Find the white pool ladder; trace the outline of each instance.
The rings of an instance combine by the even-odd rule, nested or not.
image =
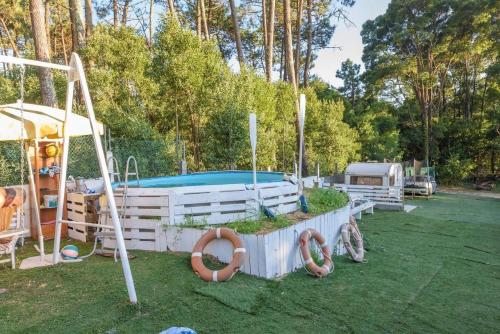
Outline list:
[[[125,176],[123,191],[122,196],[121,214],[120,221],[122,225],[122,233],[125,233],[124,221],[126,217],[127,202],[128,196],[129,176],[135,176],[137,184],[137,187],[139,187],[140,183],[137,160],[134,156],[129,156],[126,163]],[[115,263],[117,260],[117,253],[118,251],[117,244],[115,244],[114,255]],[[133,164],[134,171],[130,173],[130,165],[131,161]]]
[[[113,156],[109,156],[107,164],[109,172],[109,176],[112,181],[114,181],[114,177],[116,177],[119,183],[121,182],[121,178],[120,173],[118,160]]]

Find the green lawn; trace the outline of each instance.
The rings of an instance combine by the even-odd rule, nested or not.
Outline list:
[[[343,257],[335,258],[335,272],[323,280],[307,276],[302,270],[277,281],[267,281],[240,274],[228,283],[205,283],[192,274],[188,255],[140,252],[133,252],[138,257],[131,262],[140,302],[139,306],[129,306],[120,267],[111,260],[95,256],[82,263],[28,271],[0,269],[0,288],[7,288],[9,292],[0,294],[0,333],[156,333],[171,326],[188,326],[202,333],[326,333],[343,332],[362,333],[401,332],[436,333],[492,333],[500,329],[500,200],[452,195],[439,195],[431,199],[413,201],[419,208],[410,213],[376,211],[373,216],[365,215],[359,225],[368,241],[367,263],[356,264]],[[26,247],[19,252],[20,257],[29,255],[31,247]]]

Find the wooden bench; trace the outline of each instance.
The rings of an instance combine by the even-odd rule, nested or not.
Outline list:
[[[355,217],[356,219],[360,220],[362,217],[362,212],[373,214],[374,212],[375,203],[373,201],[366,199],[360,198],[362,199],[357,199],[352,202],[356,205],[355,206],[351,208],[351,215]]]

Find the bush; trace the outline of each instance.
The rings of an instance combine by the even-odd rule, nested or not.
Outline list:
[[[345,206],[349,201],[347,193],[340,192],[334,189],[322,189],[314,189],[310,192],[308,197],[309,203],[309,211],[313,214],[320,214],[326,212],[335,210]]]
[[[467,178],[476,167],[474,163],[468,159],[461,159],[455,154],[450,157],[445,164],[438,168],[438,173],[439,181],[444,184],[455,185],[459,184]]]

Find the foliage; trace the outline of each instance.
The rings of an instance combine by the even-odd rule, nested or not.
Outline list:
[[[318,188],[311,190],[307,197],[308,199],[308,205],[309,209],[312,214],[319,214],[335,210],[343,207],[347,205],[349,199],[346,193],[337,191],[337,190],[329,188]]]
[[[276,230],[287,227],[294,224],[294,221],[288,219],[286,215],[279,215],[274,219],[270,219],[262,215],[258,220],[241,220],[232,222],[224,225],[227,227],[235,230],[237,233],[246,234],[263,233]]]
[[[452,155],[445,164],[439,167],[437,173],[439,181],[445,184],[452,185],[458,185],[468,177],[475,167],[473,162],[469,160],[463,160],[461,161],[457,155]]]
[[[498,90],[497,80],[492,80],[498,52],[494,42],[498,27],[493,23],[498,15],[498,8],[493,1],[486,0],[474,1],[443,1],[393,0],[384,14],[363,24],[362,34],[364,47],[363,60],[368,71],[364,74],[365,86],[370,99],[381,97],[392,103],[397,109],[401,147],[404,151],[404,158],[430,159],[434,163],[443,164],[455,154],[462,160],[473,160],[477,168],[474,172],[497,174],[499,158],[496,152],[498,131],[493,135],[498,113],[498,108],[494,96]]]
[[[319,100],[312,89],[308,89],[305,91],[307,99],[307,109],[305,129],[305,141],[307,149],[308,158],[311,164],[319,163],[322,174],[330,174],[337,168],[343,170],[350,161],[358,161],[360,146],[358,141],[359,139],[357,132],[343,122],[344,110],[344,105],[342,101]]]
[[[336,71],[336,77],[342,79],[344,83],[343,87],[339,88],[339,90],[350,102],[354,106],[357,99],[361,93],[361,86],[360,65],[353,63],[351,59],[347,59],[347,60],[341,63],[341,69]]]
[[[157,106],[154,97],[158,86],[151,77],[147,75],[150,64],[151,55],[142,38],[129,29],[121,29],[116,31],[108,26],[101,25],[96,27],[92,36],[87,40],[87,45],[81,52],[83,58],[86,63],[92,64],[90,70],[87,75],[92,96],[98,118],[105,121],[106,125],[110,128],[114,136],[136,139],[151,139],[157,137],[157,132],[149,124],[150,115],[156,111]]]

